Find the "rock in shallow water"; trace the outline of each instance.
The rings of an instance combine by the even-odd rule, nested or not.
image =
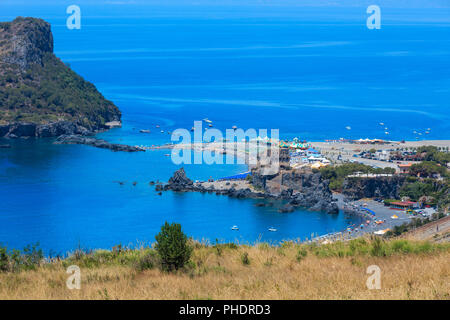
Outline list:
[[[295,207],[289,204],[284,205],[282,208],[281,207],[278,211],[282,213],[288,213],[293,212],[295,211]]]
[[[164,187],[164,190],[183,191],[189,191],[194,189],[193,186],[193,181],[187,177],[183,167],[176,171],[175,172],[168,182]]]
[[[107,141],[90,137],[87,137],[79,135],[62,135],[53,143],[58,144],[83,144],[93,146],[99,148],[109,149],[113,151],[122,151],[129,152],[146,151],[143,149],[138,147],[120,144],[116,144],[107,142]]]

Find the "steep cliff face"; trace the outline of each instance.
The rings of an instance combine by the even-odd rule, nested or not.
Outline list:
[[[28,68],[33,64],[43,64],[43,58],[46,53],[53,53],[53,37],[51,31],[50,25],[44,21],[39,19],[23,18],[16,18],[12,23],[0,23],[0,37],[2,53],[2,61],[7,64],[19,66],[23,71]]]
[[[329,188],[329,181],[323,179],[320,173],[292,170],[282,170],[278,175],[266,176],[259,174],[257,169],[252,172],[252,184],[256,187],[263,190],[270,195],[285,199],[290,200],[290,205],[297,206],[306,207],[314,211],[324,211],[330,213],[338,213],[338,207],[333,198],[332,193]]]
[[[78,134],[88,131],[95,131],[105,128],[107,122],[120,120],[121,114],[117,107],[110,101],[105,99],[93,84],[86,81],[67,66],[53,54],[53,38],[50,25],[41,19],[19,17],[11,22],[0,23],[0,136],[14,137],[19,136],[50,136],[62,134]]]
[[[345,179],[342,192],[344,196],[350,199],[373,198],[387,198],[394,199],[399,197],[399,192],[401,187],[405,181],[405,176],[398,176],[386,177],[368,178],[358,177],[354,177]]]

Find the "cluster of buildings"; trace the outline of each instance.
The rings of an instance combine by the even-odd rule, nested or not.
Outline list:
[[[370,149],[369,151],[364,151],[356,155],[362,158],[370,159],[375,160],[392,162],[391,155],[391,151],[389,150],[375,150],[373,153]]]
[[[403,201],[393,201],[386,204],[387,205],[392,209],[397,210],[404,211],[409,214],[414,215],[420,215],[426,217],[431,217],[435,212],[436,214],[436,209],[430,206],[423,203],[424,202],[405,201],[407,200]]]
[[[306,143],[306,141],[300,142],[296,138],[292,142],[284,141],[280,141],[280,165],[293,168],[309,167],[317,169],[328,165],[332,162],[326,158],[317,150],[313,148],[310,144]]]

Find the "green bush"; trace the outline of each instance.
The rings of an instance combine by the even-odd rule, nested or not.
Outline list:
[[[137,261],[136,269],[140,271],[152,269],[159,265],[159,260],[155,252],[153,251],[152,251],[144,253]]]
[[[307,251],[305,248],[300,248],[297,253],[296,258],[297,261],[299,262],[306,257],[308,252]]]
[[[43,255],[42,249],[39,249],[39,244],[37,243],[33,245],[25,247],[22,253],[18,250],[14,249],[8,253],[7,247],[0,246],[0,272],[18,272],[24,270],[35,270],[39,266],[40,266],[44,258]]]
[[[406,240],[393,240],[391,244],[391,249],[393,252],[402,253],[409,253],[413,251],[411,243],[410,243]]]
[[[368,253],[369,251],[368,242],[363,238],[357,238],[349,241],[349,255],[352,256],[361,254],[364,255]]]
[[[378,237],[375,237],[372,241],[372,245],[371,250],[370,252],[372,256],[381,257],[385,256],[387,255],[386,248],[382,239]]]
[[[170,224],[167,222],[161,227],[161,231],[155,236],[156,244],[155,248],[161,260],[161,266],[164,271],[173,271],[182,268],[189,260],[193,249],[189,245],[187,236],[182,232],[181,225],[174,223]]]
[[[33,270],[40,265],[43,259],[44,258],[42,249],[39,248],[39,243],[37,243],[33,245],[29,245],[24,248],[23,253],[22,260],[23,268],[27,270],[33,269]]]
[[[243,265],[250,265],[250,260],[249,256],[247,252],[244,252],[241,256],[241,261]]]
[[[7,252],[7,248],[5,247],[0,246],[0,272],[4,272],[8,271],[9,267],[9,257]]]

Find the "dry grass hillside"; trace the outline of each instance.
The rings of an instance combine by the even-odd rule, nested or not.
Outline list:
[[[144,248],[132,250],[98,251],[90,253],[77,253],[66,260],[43,264],[26,271],[0,273],[0,299],[446,299],[450,299],[450,245],[402,240],[381,241],[377,240],[358,239],[345,243],[337,243],[326,245],[301,245],[287,242],[276,248],[263,244],[252,246],[238,246],[226,244],[211,246],[196,244],[190,261],[185,268],[174,273],[160,271],[154,249]],[[81,290],[69,290],[66,286],[66,268],[73,263],[81,268]],[[367,277],[366,270],[369,265],[378,265],[381,270],[381,290],[369,290],[366,285]]]

